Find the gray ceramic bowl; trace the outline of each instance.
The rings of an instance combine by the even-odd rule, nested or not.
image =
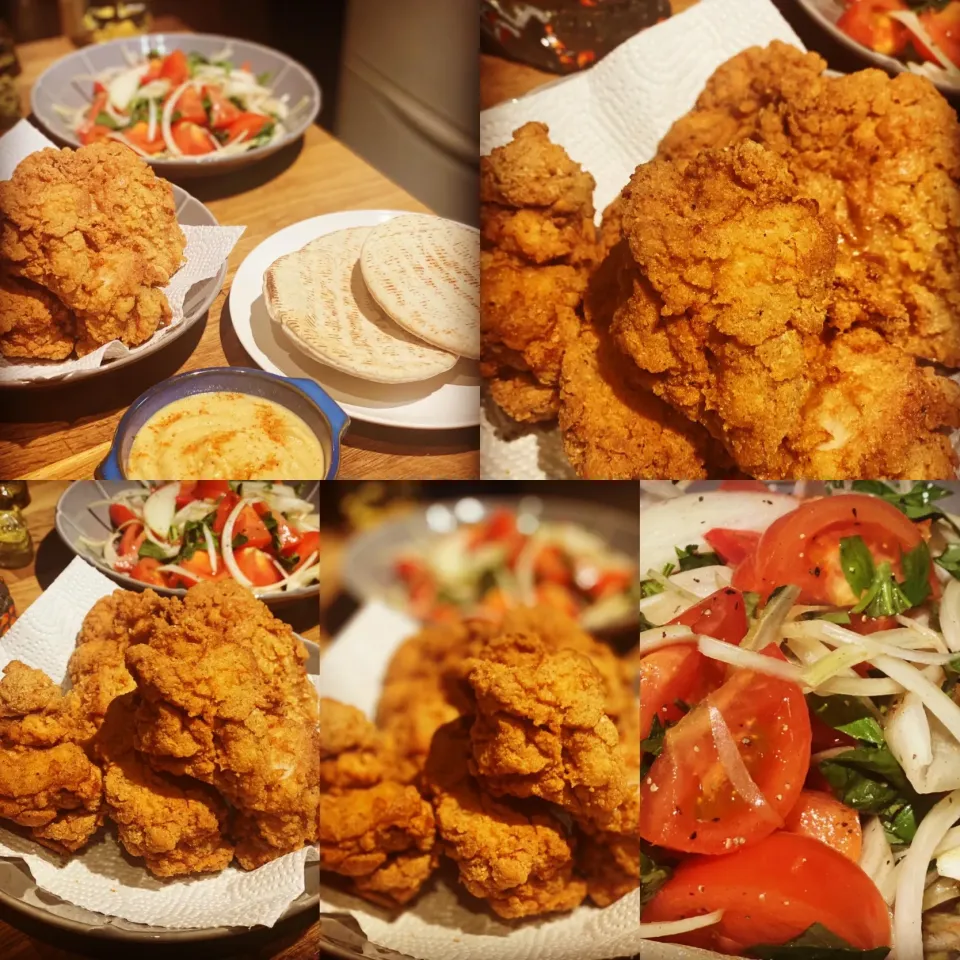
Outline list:
[[[280,52],[256,43],[217,35],[184,33],[164,33],[117,40],[80,49],[56,62],[43,73],[31,89],[31,110],[47,131],[62,143],[75,147],[81,145],[69,125],[56,111],[57,106],[71,108],[80,107],[90,102],[92,95],[92,81],[87,78],[111,67],[126,65],[125,53],[144,58],[152,49],[164,54],[178,48],[187,53],[196,52],[209,57],[231,47],[233,63],[250,62],[253,73],[271,73],[271,86],[277,96],[288,95],[291,112],[286,122],[287,133],[270,144],[224,158],[217,156],[148,160],[158,173],[173,179],[195,176],[218,175],[256,162],[272,154],[301,137],[318,115],[321,103],[321,92],[313,77],[303,66]]]
[[[116,572],[81,545],[80,538],[101,539],[111,530],[108,506],[96,504],[125,489],[143,486],[137,481],[94,481],[75,481],[62,495],[56,507],[55,526],[60,537],[73,552],[126,589],[143,591],[148,585],[131,577]],[[319,583],[295,591],[261,595],[260,600],[273,607],[319,596]],[[160,595],[184,597],[186,589],[149,586]],[[303,497],[314,503],[319,511],[319,482],[314,482]]]
[[[72,382],[89,378],[132,363],[165,347],[184,334],[207,313],[223,286],[226,276],[228,264],[225,260],[216,276],[198,282],[189,290],[184,302],[184,320],[168,334],[161,338],[155,336],[142,345],[133,349],[126,355],[95,368],[75,371],[56,379],[46,379],[23,382],[10,382],[0,381],[0,388],[43,389],[56,382]],[[178,222],[183,226],[219,226],[217,219],[207,207],[176,184],[172,184]]]

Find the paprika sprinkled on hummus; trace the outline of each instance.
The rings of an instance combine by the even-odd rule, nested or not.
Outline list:
[[[288,409],[270,400],[234,392],[212,392],[182,398],[161,409],[138,432],[131,449],[126,472],[129,479],[147,479],[159,477],[201,477],[214,479],[259,480],[281,477],[319,477],[323,475],[324,457],[319,441],[304,421]]]

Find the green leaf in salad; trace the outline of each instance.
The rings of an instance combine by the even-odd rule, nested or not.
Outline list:
[[[141,545],[138,551],[138,557],[142,558],[146,557],[161,560],[166,560],[166,555],[162,547],[146,539]]]
[[[219,539],[217,535],[211,531],[216,512],[212,512],[201,520],[195,520],[189,521],[185,524],[181,541],[181,547],[177,558],[179,562],[190,560],[198,549],[207,550],[207,540],[203,530],[205,526],[210,528],[214,541],[215,546],[218,545]]]
[[[129,126],[139,122],[144,122],[148,121],[150,112],[150,99],[142,97],[131,101],[128,107]]]
[[[644,906],[657,892],[669,878],[671,871],[670,867],[659,863],[654,859],[645,843],[641,840],[640,855],[640,907]]]
[[[94,122],[95,124],[107,127],[112,130],[116,130],[120,129],[120,126],[115,119],[102,110],[96,117]]]
[[[265,71],[256,75],[256,79],[258,84],[262,86],[267,86],[269,83],[272,76],[272,71]]]
[[[750,619],[755,618],[757,609],[761,598],[759,593],[748,591],[744,591],[743,596],[746,616]]]
[[[254,145],[261,145],[270,140],[274,133],[276,126],[276,122],[272,122],[265,125],[261,132],[255,137],[248,142]]]
[[[193,51],[187,54],[187,64],[190,77],[194,76],[199,66],[204,65],[210,65],[210,60],[205,56],[195,51]]]
[[[217,67],[229,73],[234,69],[232,61],[224,59],[212,61],[212,65]]]
[[[917,547],[910,551],[901,555],[901,568],[904,575],[904,579],[900,586],[903,593],[914,607],[919,606],[924,603],[930,592],[930,586],[929,577],[931,568],[929,548],[924,540]]]
[[[783,944],[777,945],[758,945],[747,949],[746,955],[757,960],[885,960],[890,951],[889,946],[865,950],[856,948],[821,924],[815,923],[797,937]]]
[[[821,696],[811,693],[806,696],[809,711],[828,726],[853,738],[879,747],[886,744],[882,728],[872,712],[857,698],[838,695],[830,696]]]
[[[723,564],[717,554],[712,552],[700,553],[697,545],[689,545],[684,548],[674,548],[678,558],[679,570],[684,571],[697,568]]]
[[[643,598],[662,593],[665,588],[659,581],[652,579],[647,579],[640,582],[640,593]]]
[[[840,538],[839,549],[841,566],[847,582],[856,597],[859,598],[872,587],[875,576],[875,567],[872,556],[863,539],[859,536]]]
[[[846,625],[851,623],[851,619],[850,614],[846,611],[827,611],[823,612],[813,611],[808,611],[801,615],[800,619],[805,621],[816,620],[821,620],[840,625]]]
[[[858,600],[851,613],[864,613],[870,617],[890,616],[902,613],[923,602],[929,589],[925,581],[929,568],[929,553],[924,544],[902,557],[907,578],[903,584],[897,582],[890,563],[885,561],[875,566],[872,555],[861,537],[853,536],[840,539],[840,554],[841,566],[848,584]]]
[[[949,573],[956,579],[960,579],[960,544],[949,544],[940,556],[935,558],[934,562]]]
[[[901,493],[889,485],[879,481],[865,480],[857,480],[852,483],[851,490],[877,496],[894,506],[912,520],[937,519],[944,520],[959,534],[960,530],[940,507],[936,506],[936,501],[952,496],[952,491],[928,481],[916,482],[908,493]]]
[[[247,543],[249,538],[243,534],[239,534],[233,538],[232,543],[232,548],[236,550],[242,547]]]

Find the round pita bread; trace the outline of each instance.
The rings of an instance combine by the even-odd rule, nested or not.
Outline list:
[[[270,318],[280,324],[301,349],[327,366],[366,380],[383,383],[403,383],[425,380],[451,369],[457,361],[456,356],[427,345],[396,325],[382,312],[365,287],[358,262],[362,245],[372,228],[359,226],[325,235],[309,243],[299,251],[279,258],[264,274],[264,298]]]
[[[375,301],[398,325],[427,343],[462,356],[480,359],[480,239],[478,229],[426,214],[406,214],[394,218],[374,228],[364,243],[360,260],[364,280]]]

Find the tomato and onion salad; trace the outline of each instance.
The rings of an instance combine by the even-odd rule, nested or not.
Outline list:
[[[650,935],[737,956],[759,949],[835,946],[879,957],[895,943],[898,955],[922,957],[924,911],[955,911],[960,941],[960,826],[960,758],[960,525],[932,502],[950,493],[925,484],[901,493],[876,483],[877,490],[796,500],[796,506],[759,531],[728,523],[699,531],[701,546],[677,545],[677,562],[642,573],[640,667],[642,928]],[[684,497],[674,500],[681,518]]]
[[[960,0],[951,0],[945,3],[920,3],[907,0],[846,0],[845,8],[838,19],[837,26],[842,32],[861,45],[876,52],[905,62],[912,71],[934,79],[960,80]]]
[[[229,49],[209,59],[200,54],[176,49],[165,55],[152,50],[147,57],[102,72],[92,78],[92,96],[88,105],[77,110],[57,108],[82,144],[113,140],[123,143],[143,157],[162,159],[203,159],[241,153],[272,142],[283,135],[291,107],[286,96],[276,97],[270,87],[268,75],[255,76],[249,64],[233,65]]]
[[[111,533],[105,540],[80,539],[83,546],[114,571],[150,585],[171,588],[188,588],[204,580],[234,579],[258,594],[293,591],[319,582],[319,523],[314,505],[300,498],[292,487],[280,483],[202,480],[173,482],[154,487],[130,488],[99,504],[108,506]]]
[[[485,518],[426,540],[393,559],[394,601],[420,620],[431,622],[457,621],[464,615],[497,620],[511,607],[540,604],[556,607],[590,630],[627,617],[635,607],[636,562],[612,549],[602,538],[574,523],[548,521],[506,508],[496,508]]]

